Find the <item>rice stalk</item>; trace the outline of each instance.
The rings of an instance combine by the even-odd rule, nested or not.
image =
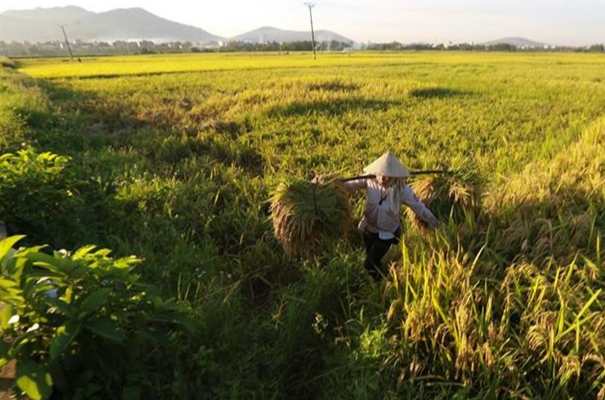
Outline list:
[[[439,219],[446,219],[453,216],[455,224],[462,223],[465,219],[465,213],[475,210],[478,204],[478,182],[476,177],[473,173],[465,172],[452,173],[434,176],[430,176],[416,180],[411,186],[418,197]],[[428,229],[425,222],[414,213],[409,207],[406,211],[406,215],[411,224],[422,233],[426,233]]]
[[[276,189],[272,195],[270,209],[275,236],[280,242],[286,252],[291,255],[300,255],[309,254],[323,243],[331,239],[340,237],[346,233],[351,221],[351,208],[347,192],[342,182],[335,179],[321,180],[313,182],[300,179],[289,182],[282,182]]]

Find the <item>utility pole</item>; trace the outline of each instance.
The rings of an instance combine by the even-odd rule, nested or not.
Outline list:
[[[6,49],[6,45],[4,41],[5,40],[1,40],[1,33],[0,36],[0,41],[2,44],[2,48],[4,56],[8,56],[8,53]],[[0,33],[2,32],[0,28]],[[1,16],[0,14],[0,18],[1,20]]]
[[[1,40],[1,34],[2,30],[0,28],[0,42],[2,43],[3,53],[6,57],[6,52],[4,44],[4,42],[5,41]],[[2,26],[0,23],[0,27]],[[0,17],[1,19],[1,14]]]
[[[65,29],[64,30],[65,25],[56,24],[62,29],[62,30],[65,40],[65,42],[69,52],[71,61],[73,61],[73,56],[71,48],[66,34]]]
[[[313,23],[312,12],[312,8],[316,5],[313,3],[308,2],[304,4],[309,8],[310,19],[312,40],[313,52],[314,60],[316,60],[316,55],[314,34]]]

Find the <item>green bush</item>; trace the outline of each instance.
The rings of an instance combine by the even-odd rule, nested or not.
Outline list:
[[[151,353],[169,342],[171,329],[189,327],[190,323],[184,313],[185,309],[171,300],[165,300],[154,294],[154,289],[140,281],[133,269],[141,260],[134,257],[115,259],[109,257],[109,249],[95,250],[94,246],[83,247],[73,253],[57,252],[51,255],[42,252],[42,247],[23,248],[16,252],[12,247],[23,236],[12,236],[0,243],[0,295],[5,306],[0,313],[0,366],[14,359],[17,367],[16,387],[32,399],[45,399],[55,392],[66,398],[112,398],[135,399],[154,395],[155,388],[149,368]]]
[[[7,57],[0,57],[0,66],[1,68],[5,68],[16,69],[17,67],[17,63],[9,58]]]
[[[8,153],[0,156],[0,215],[8,224],[12,232],[27,233],[30,240],[35,242],[51,240],[60,236],[62,232],[69,235],[77,226],[78,216],[83,210],[84,203],[78,192],[78,187],[81,183],[74,173],[67,168],[70,158],[46,152],[38,154],[33,148],[27,148],[14,153]]]

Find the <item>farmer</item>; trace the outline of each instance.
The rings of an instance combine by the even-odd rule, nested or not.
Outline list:
[[[366,255],[364,267],[375,280],[379,279],[381,274],[385,273],[382,268],[381,260],[392,244],[398,244],[402,233],[399,212],[402,204],[406,204],[425,222],[433,229],[441,225],[433,214],[418,198],[410,187],[405,184],[404,179],[411,175],[397,157],[388,151],[372,163],[364,168],[364,173],[376,176],[374,177],[356,179],[344,183],[348,191],[353,192],[366,188],[366,206],[361,220],[358,227],[363,233]]]
[[[1,221],[0,219],[0,242],[8,237],[8,235],[6,227],[4,221]]]

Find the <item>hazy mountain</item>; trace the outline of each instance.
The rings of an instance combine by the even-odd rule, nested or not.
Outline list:
[[[9,10],[0,14],[0,40],[40,42],[63,40],[63,34],[59,26],[64,26],[70,40],[95,41],[138,40],[151,40],[159,42],[174,41],[208,42],[225,40],[225,39],[198,28],[170,21],[152,14],[141,8],[117,9],[101,13],[91,12],[79,7],[69,6],[68,7],[38,8],[31,10]],[[306,41],[311,39],[310,31],[304,32],[285,30],[269,27],[263,27],[231,38],[231,40],[244,41],[253,43]],[[317,30],[314,37],[318,42],[331,40],[352,43],[352,40],[328,30]]]
[[[55,40],[63,40],[61,29],[54,22],[40,21],[10,17],[0,13],[0,40],[8,42],[13,41],[29,41],[33,42]]]
[[[263,27],[231,38],[229,40],[257,43],[275,42],[282,43],[298,41],[311,41],[311,31],[304,32],[298,31],[283,30],[271,27]],[[316,42],[336,40],[335,41],[350,43],[354,42],[352,40],[330,31],[323,30],[319,30],[314,32]]]
[[[64,40],[58,24],[64,25],[70,40],[97,41],[136,40],[209,42],[223,40],[223,38],[209,33],[201,29],[167,20],[150,13],[141,8],[119,9],[101,13],[89,12],[78,7],[66,7],[17,11],[6,11],[0,15],[0,40],[9,41],[22,41],[41,42],[59,40]]]
[[[159,17],[140,8],[133,8],[129,9],[119,9],[97,14],[90,18],[74,23],[73,27],[80,35],[83,40],[107,40],[130,39],[143,39],[161,41],[183,41],[202,42],[219,41],[224,39],[198,28],[170,21]]]
[[[545,46],[549,46],[548,44],[534,41],[525,38],[515,37],[511,37],[509,38],[503,38],[490,41],[483,43],[485,45],[508,44],[518,47],[527,47],[542,48]]]
[[[86,18],[94,15],[94,13],[77,6],[65,6],[67,7],[45,8],[38,8],[31,10],[9,10],[0,14],[3,17],[8,17],[17,18],[22,20],[41,21],[51,22],[65,24],[69,23],[75,20]]]

